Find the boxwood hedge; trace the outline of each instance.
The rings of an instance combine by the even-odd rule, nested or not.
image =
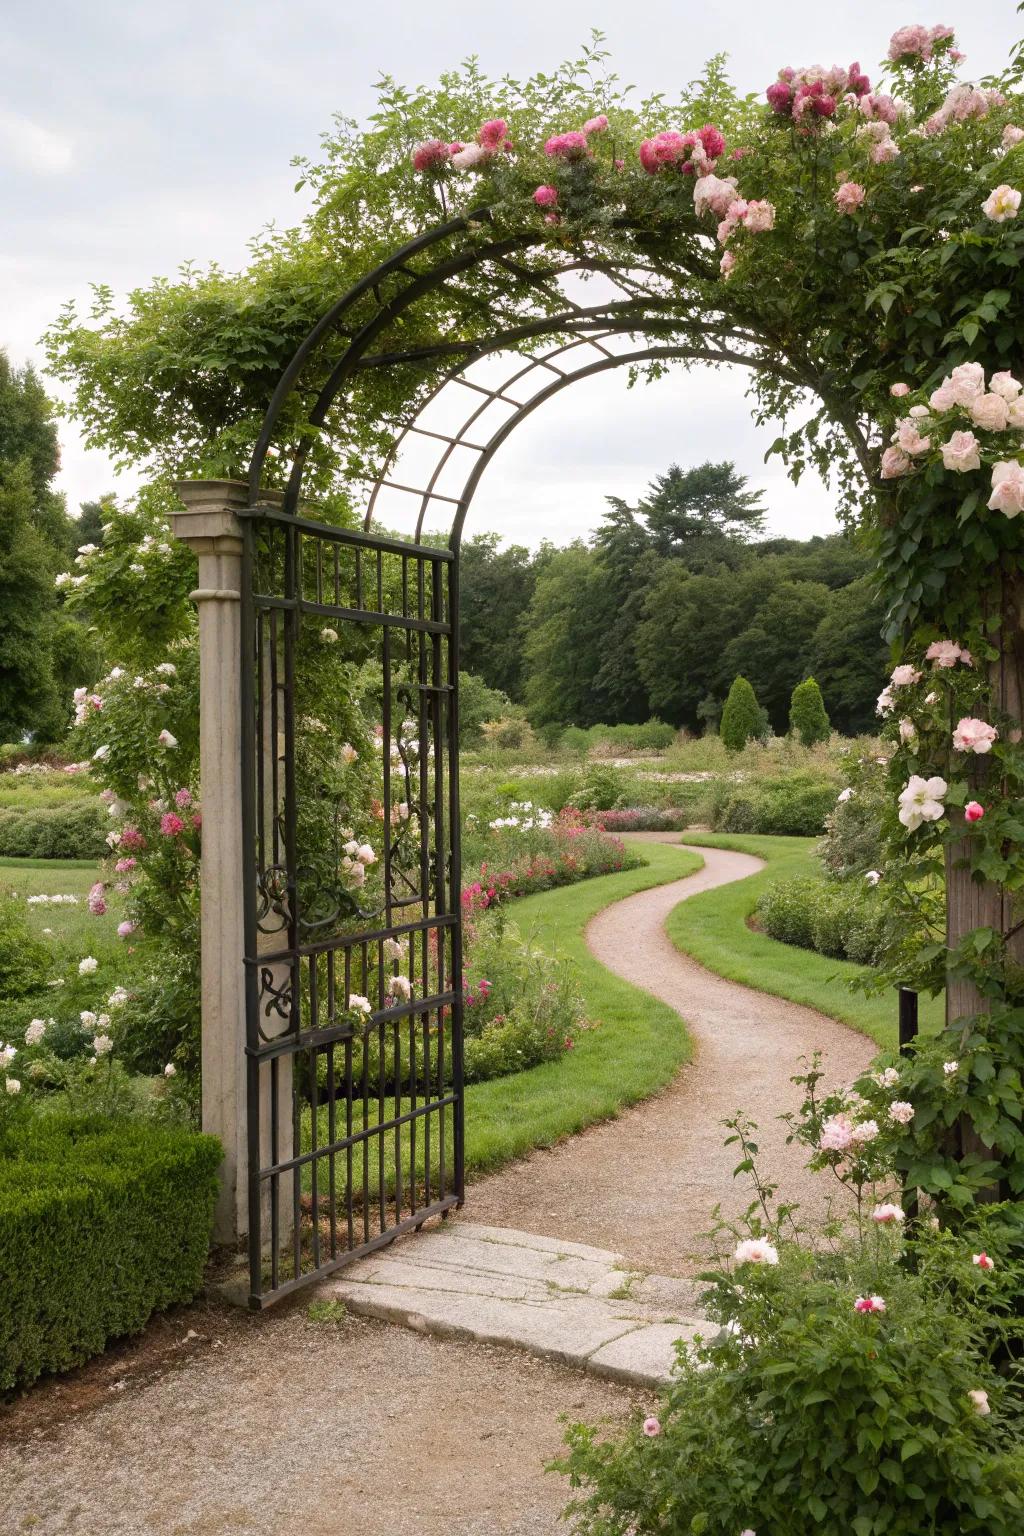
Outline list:
[[[0,1141],[0,1391],[28,1383],[44,1372],[65,1370],[100,1352],[111,1338],[139,1331],[155,1310],[192,1298],[200,1287],[208,1250],[221,1149],[215,1138],[147,1122],[81,1117],[37,1116]]]
[[[0,858],[96,859],[105,856],[109,851],[105,840],[111,824],[96,797],[63,805],[25,809],[0,809]]]

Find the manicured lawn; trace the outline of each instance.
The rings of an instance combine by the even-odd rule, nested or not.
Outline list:
[[[49,928],[55,937],[88,952],[98,933],[115,941],[114,931],[123,914],[121,898],[112,888],[107,891],[107,913],[101,918],[90,915],[86,903],[87,893],[100,876],[101,864],[90,861],[69,861],[34,859],[0,858],[0,899],[14,897],[27,915],[30,924],[37,933]],[[78,905],[27,905],[26,897],[37,894],[72,894],[78,897]]]
[[[468,1086],[465,1097],[467,1175],[489,1172],[537,1147],[547,1147],[595,1122],[614,1117],[623,1107],[643,1099],[667,1084],[690,1055],[691,1042],[677,1013],[606,970],[588,951],[583,935],[588,921],[611,902],[695,872],[703,863],[697,853],[671,845],[645,844],[639,849],[647,863],[641,868],[599,877],[509,903],[509,920],[548,951],[558,950],[578,964],[580,984],[594,1028],[582,1033],[571,1053],[523,1072]],[[389,1192],[394,1186],[394,1149],[390,1135],[385,1150],[384,1180]],[[320,1116],[320,1141],[327,1142],[326,1110]],[[379,1186],[376,1166],[369,1181],[372,1193]],[[370,1102],[368,1120],[376,1121],[376,1103]],[[362,1123],[362,1103],[356,1107],[355,1124]],[[385,1113],[390,1116],[395,1101],[388,1099]],[[303,1139],[308,1146],[308,1126]]]
[[[695,896],[675,907],[666,927],[673,944],[719,975],[815,1009],[865,1033],[883,1047],[895,1047],[897,1040],[897,1001],[894,993],[872,997],[849,989],[849,984],[864,968],[776,941],[746,925],[763,888],[776,879],[818,875],[821,868],[814,856],[815,838],[761,836],[694,832],[682,835],[686,844],[722,848],[748,853],[766,861],[767,868],[750,878]],[[936,1031],[942,1022],[943,1000],[921,997],[921,1030]]]

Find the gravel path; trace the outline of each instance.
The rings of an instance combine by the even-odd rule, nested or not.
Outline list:
[[[785,1146],[785,1128],[776,1117],[800,1103],[800,1091],[789,1082],[803,1058],[820,1048],[831,1080],[845,1083],[862,1071],[877,1049],[867,1038],[811,1010],[721,979],[675,949],[663,929],[669,913],[683,899],[757,872],[762,862],[743,853],[705,847],[703,870],[683,879],[633,895],[600,911],[587,928],[588,947],[606,967],[678,1010],[690,1028],[695,1047],[693,1060],[662,1094],[548,1151],[540,1151],[470,1187],[466,1219],[589,1243],[620,1252],[638,1266],[680,1276],[697,1270],[708,1250],[701,1238],[719,1201],[726,1216],[740,1215],[752,1197],[747,1180],[731,1178],[739,1154],[723,1145],[722,1119],[742,1108],[760,1123],[758,1140],[766,1173],[781,1181],[786,1199],[800,1201],[804,1217],[824,1213],[824,1180],[806,1173],[802,1149]],[[634,834],[637,840],[674,842],[678,834]]]
[[[557,1516],[569,1496],[566,1480],[542,1469],[562,1448],[561,1414],[590,1421],[621,1418],[639,1400],[626,1389],[513,1351],[430,1338],[404,1329],[349,1317],[339,1325],[309,1322],[303,1307],[289,1307],[258,1317],[196,1319],[196,1308],[178,1317],[178,1352],[150,1380],[126,1379],[122,1372],[99,1384],[92,1403],[77,1413],[59,1396],[50,1419],[25,1432],[17,1406],[0,1420],[0,1528],[5,1536],[513,1536],[553,1536],[566,1529]],[[100,1360],[86,1370],[96,1377],[108,1374]]]

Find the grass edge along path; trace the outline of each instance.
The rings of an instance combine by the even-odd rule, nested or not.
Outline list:
[[[584,937],[587,924],[602,909],[635,893],[686,877],[703,867],[700,854],[676,844],[645,843],[636,847],[646,862],[642,867],[590,879],[510,903],[507,914],[523,936],[567,956],[576,964],[589,1019],[597,1026],[583,1033],[570,1053],[522,1072],[466,1087],[466,1175],[488,1172],[538,1147],[548,1147],[594,1123],[615,1117],[620,1110],[661,1090],[691,1056],[691,1040],[678,1012],[610,972],[591,954]]]
[[[820,866],[814,855],[817,838],[690,832],[681,839],[689,847],[718,848],[746,853],[764,860],[767,868],[742,880],[705,891],[674,907],[665,928],[675,947],[724,978],[811,1008],[867,1035],[881,1047],[895,1049],[897,1042],[897,1001],[895,992],[873,996],[849,989],[849,982],[864,971],[862,966],[778,941],[749,927],[747,921],[766,886],[778,879],[820,875]],[[936,1032],[943,1020],[943,999],[920,996],[920,1025],[922,1032]]]

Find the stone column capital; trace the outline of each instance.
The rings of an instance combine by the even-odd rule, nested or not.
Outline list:
[[[199,554],[230,553],[241,552],[242,526],[236,512],[249,505],[248,489],[244,482],[225,480],[176,481],[173,488],[183,506],[170,512],[171,527],[175,536]]]

